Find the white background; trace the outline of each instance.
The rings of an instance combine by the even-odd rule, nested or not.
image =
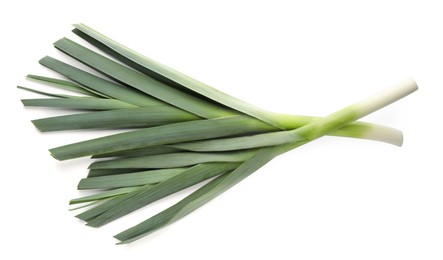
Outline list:
[[[443,10],[438,1],[278,1],[53,1],[3,1],[0,5],[2,31],[0,60],[2,92],[1,111],[2,163],[0,259],[255,259],[260,257],[269,259],[443,259],[443,205],[442,137]],[[76,191],[77,180],[85,176],[89,158],[59,163],[49,156],[48,148],[99,135],[95,132],[40,134],[32,126],[30,119],[53,114],[46,110],[24,109],[19,99],[30,95],[16,89],[16,85],[37,86],[24,78],[27,73],[54,75],[39,66],[37,60],[46,55],[61,57],[50,45],[61,37],[78,38],[69,31],[76,22],[83,22],[146,55],[222,90],[269,110],[296,114],[325,115],[408,77],[414,77],[420,88],[418,92],[370,116],[366,120],[398,128],[404,131],[405,141],[403,148],[374,142],[341,138],[324,138],[278,158],[226,193],[184,219],[129,246],[116,246],[113,235],[145,219],[181,197],[174,196],[99,229],[87,228],[68,211],[68,200],[83,194]]]

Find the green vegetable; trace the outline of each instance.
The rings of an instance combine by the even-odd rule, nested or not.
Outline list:
[[[220,91],[135,52],[85,25],[77,24],[73,32],[119,62],[109,58],[66,38],[55,41],[54,46],[69,56],[87,65],[101,76],[94,74],[47,56],[40,60],[40,64],[64,76],[69,80],[33,75],[27,75],[31,79],[77,95],[50,93],[23,87],[18,88],[51,98],[22,99],[24,106],[74,110],[73,114],[38,119],[31,121],[42,132],[90,129],[125,129],[119,133],[50,149],[51,155],[58,160],[65,160],[88,156],[100,160],[92,163],[87,177],[80,180],[78,189],[96,189],[98,193],[71,200],[70,204],[90,203],[85,205],[88,209],[76,216],[80,219],[86,221],[89,226],[98,227],[106,224],[176,192],[210,179],[206,184],[176,204],[141,223],[115,236],[122,244],[132,242],[181,218],[227,190],[279,155],[325,135],[358,138],[384,142],[400,146],[403,141],[402,133],[396,129],[369,123],[355,121],[413,92],[417,88],[413,80],[407,80],[380,94],[345,108],[326,117],[316,117],[278,114],[263,110]]]
[[[180,174],[184,172],[188,168],[167,168],[169,169],[152,170],[130,173],[118,174],[110,176],[101,176],[84,178],[79,182],[78,187],[79,190],[86,189],[110,189],[115,188],[136,186],[148,184],[156,184],[164,181],[170,178]]]
[[[105,199],[106,199],[119,196],[136,190],[140,188],[141,187],[135,186],[130,186],[132,187],[127,187],[115,189],[113,189],[95,194],[75,199],[72,199],[69,204],[76,204],[89,202],[93,201],[94,202],[98,201],[99,202]]]

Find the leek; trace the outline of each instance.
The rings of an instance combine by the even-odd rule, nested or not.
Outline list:
[[[78,183],[78,190],[90,189],[97,190],[97,193],[71,200],[70,204],[90,203],[85,211],[76,216],[89,226],[96,227],[102,226],[169,195],[204,181],[210,181],[171,207],[124,231],[115,236],[121,243],[129,243],[180,219],[227,190],[279,155],[326,135],[373,140],[401,146],[403,139],[401,131],[385,126],[357,121],[361,118],[408,95],[418,88],[411,78],[383,92],[324,117],[276,114],[254,106],[200,82],[136,52],[83,24],[76,24],[73,32],[113,59],[66,38],[55,41],[54,46],[59,50],[89,67],[102,76],[93,74],[48,56],[41,58],[40,64],[64,77],[60,79],[36,75],[28,75],[29,79],[69,92],[74,95],[44,92],[36,89],[18,86],[23,90],[48,97],[21,100],[25,106],[72,110],[71,114],[32,120],[34,126],[42,132],[94,129],[125,129],[119,133],[52,148],[49,153],[57,160],[65,160],[88,156],[96,160],[89,167],[89,174]]]

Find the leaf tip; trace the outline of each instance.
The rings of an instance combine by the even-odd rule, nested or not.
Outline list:
[[[65,160],[67,158],[64,158],[58,154],[55,150],[57,148],[51,148],[53,149],[49,149],[50,155],[55,159],[59,161]]]
[[[28,74],[27,76],[26,74],[26,78],[29,79],[34,79],[38,76],[32,74]]]
[[[31,121],[34,126],[35,127],[41,132],[46,132],[46,127],[45,129],[44,124],[42,124],[40,119],[33,119],[35,120],[31,120]]]
[[[85,178],[82,178],[79,182],[77,186],[77,190],[83,190],[87,189],[84,184],[86,180]]]
[[[49,60],[54,59],[47,55],[45,56],[38,61],[40,63],[38,64],[45,65],[45,63]]]
[[[103,225],[100,224],[98,223],[95,223],[93,220],[88,222],[87,221],[86,226],[87,226],[95,228],[98,228]]]

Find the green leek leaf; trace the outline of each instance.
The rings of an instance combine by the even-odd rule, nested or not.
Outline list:
[[[29,74],[27,77],[29,79],[39,81],[56,87],[62,89],[86,95],[93,97],[103,97],[107,98],[109,97],[103,95],[100,93],[94,91],[83,86],[78,85],[70,81],[53,78]]]
[[[173,88],[149,77],[137,71],[131,69],[107,58],[92,51],[68,39],[64,38],[54,43],[54,46],[67,54],[100,72],[116,80],[132,87],[165,102],[205,118],[213,118],[234,115],[232,112],[221,107],[205,101]]]
[[[60,98],[38,99],[23,99],[21,100],[24,106],[43,107],[52,107],[72,109],[81,110],[112,110],[119,109],[138,108],[131,104],[118,100],[112,99],[90,98]]]
[[[60,116],[33,120],[34,125],[42,132],[67,130],[86,129],[105,129],[128,128],[148,127],[168,124],[199,119],[199,118],[192,114],[176,108],[168,106],[156,106],[154,107],[149,107],[130,109],[126,109],[106,111],[77,114]]]
[[[21,86],[17,86],[17,88],[30,92],[46,96],[58,98],[78,98],[81,96],[75,96],[63,94],[59,94],[44,92],[45,91],[36,90],[34,89]]]
[[[74,67],[70,65],[48,56],[47,56],[38,61],[44,66],[74,81],[102,94],[137,106],[144,106],[163,105],[164,103],[128,87],[110,81]]]
[[[180,174],[156,185],[149,189],[139,192],[128,193],[128,194],[121,196],[122,200],[119,204],[107,210],[93,219],[88,221],[87,225],[95,227],[101,226],[138,209],[160,199],[183,189],[191,186],[200,182],[219,175],[234,169],[240,164],[236,163],[209,163],[207,164],[202,164],[192,167]]]
[[[105,199],[116,197],[136,190],[140,187],[136,187],[132,186],[133,187],[127,187],[110,190],[91,195],[75,199],[72,199],[69,204],[74,205],[72,204],[77,204],[89,202],[94,201],[99,201]]]
[[[187,166],[210,162],[241,162],[246,160],[257,152],[257,150],[246,150],[244,151],[213,153],[206,153],[186,152],[166,154],[126,158],[102,161],[92,163],[89,167],[91,169],[113,169],[144,168],[148,169],[163,168],[171,168]]]
[[[149,147],[144,147],[136,149],[130,149],[122,151],[108,153],[100,154],[93,155],[92,158],[99,158],[118,157],[131,157],[140,156],[153,155],[160,154],[173,153],[178,152],[183,150],[180,149],[167,146],[147,146]]]
[[[233,116],[231,117],[193,121],[154,127],[126,132],[76,143],[50,149],[50,151],[54,158],[61,160],[76,158],[84,156],[120,151],[137,148],[197,140],[251,133],[263,132],[272,130],[271,126],[246,116]]]
[[[170,168],[168,169],[154,170],[138,172],[130,173],[119,174],[106,176],[90,177],[82,179],[81,180],[78,185],[78,190],[89,189],[108,189],[124,187],[137,186],[148,184],[155,184],[163,181],[179,174],[186,170],[188,168]]]
[[[168,67],[160,63],[146,57],[130,49],[83,24],[76,24],[74,32],[75,33],[92,44],[130,66],[158,80],[170,85],[173,83],[193,91],[226,106],[244,113],[261,120],[281,129],[285,129],[284,125],[275,120],[275,114],[266,111],[247,103],[198,81]]]
[[[248,176],[267,163],[280,153],[280,147],[270,147],[268,148],[263,148],[233,171],[230,173],[225,174],[213,180],[171,207],[133,227],[118,234],[115,237],[123,243],[128,243],[134,241],[182,218],[230,188]]]

